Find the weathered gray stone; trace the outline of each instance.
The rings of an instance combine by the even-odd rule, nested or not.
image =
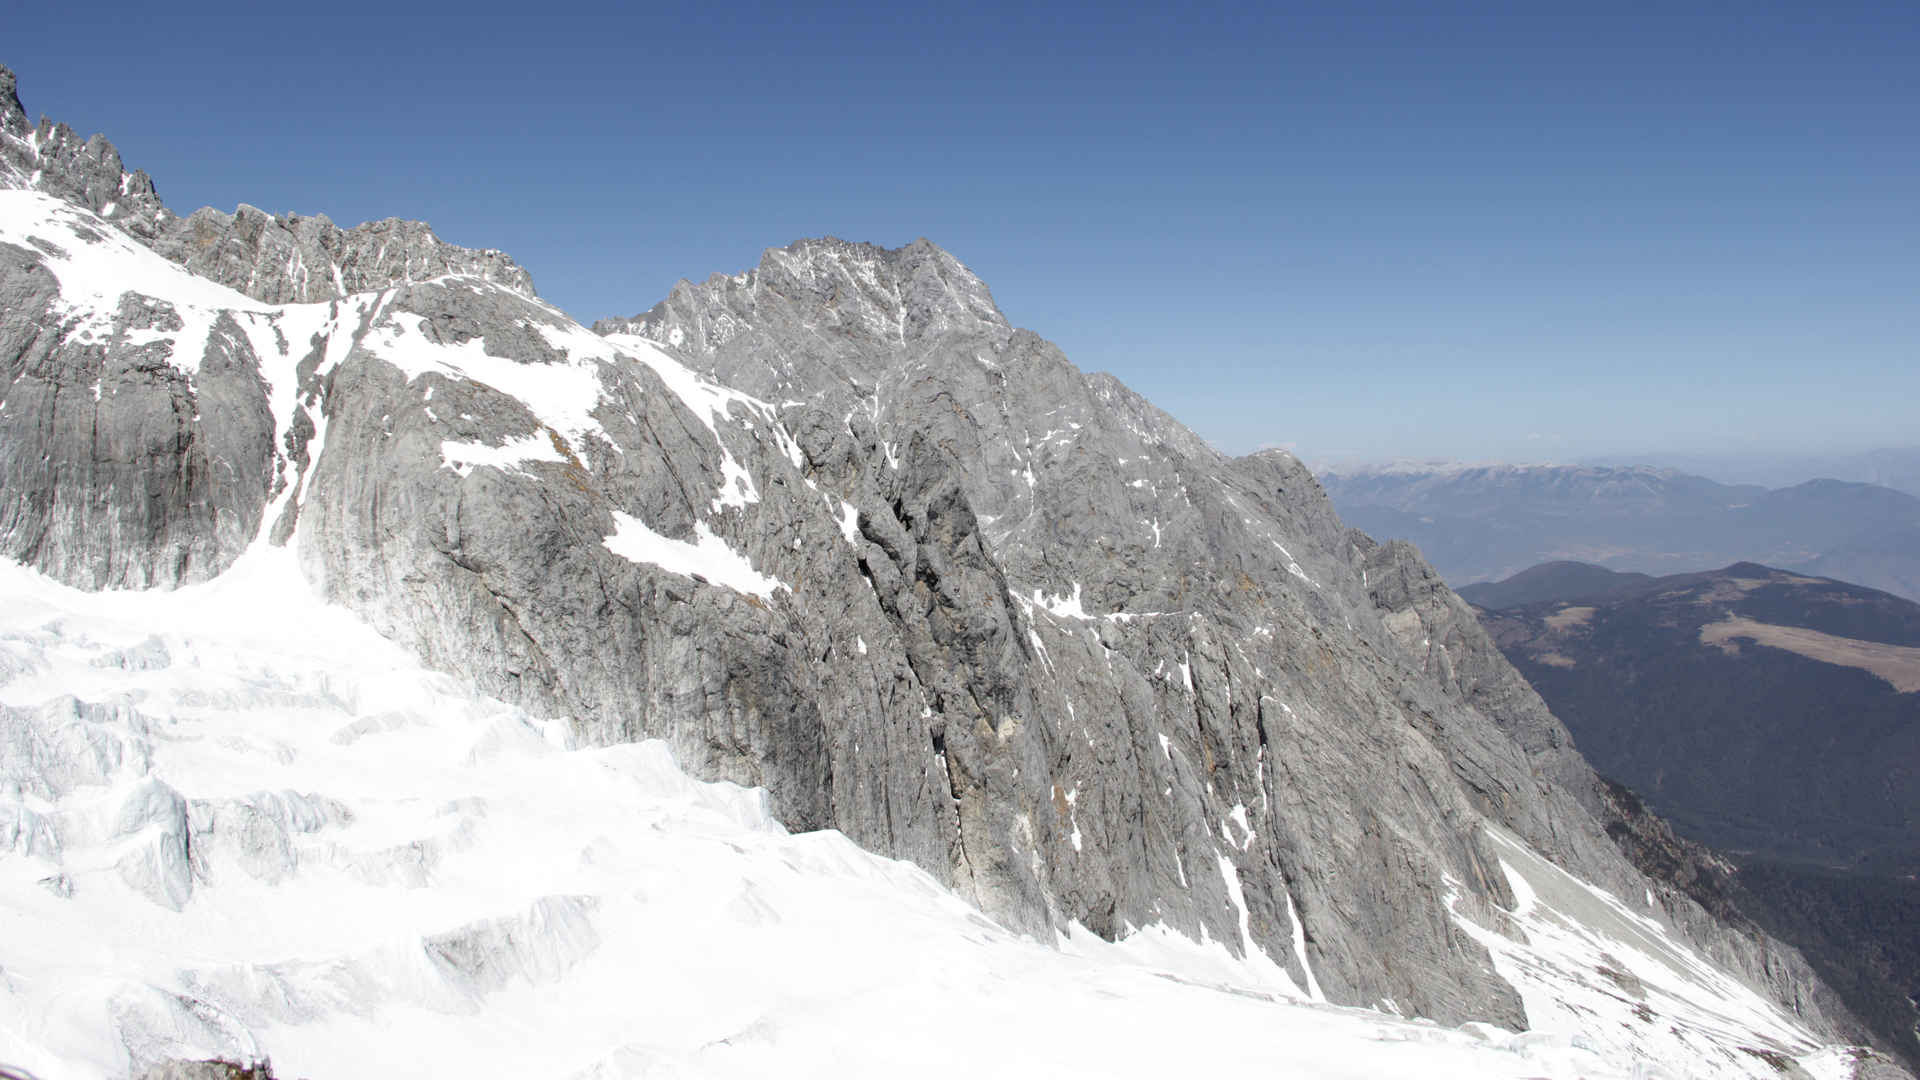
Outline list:
[[[152,236],[172,220],[145,171],[126,171],[117,150],[101,134],[83,139],[66,124],[56,124],[43,117],[37,126],[31,124],[17,96],[17,79],[12,71],[0,65],[0,188],[27,188],[42,190],[100,214],[138,236]]]
[[[92,334],[64,309],[56,281],[33,250],[0,243],[0,382],[7,383],[0,418],[0,551],[54,576],[93,588],[177,584],[218,574],[254,535],[268,489],[274,429],[252,347],[228,316],[213,326],[194,374],[174,359],[170,339],[152,340],[140,330],[178,331],[181,320],[167,303],[129,292],[122,297],[106,334]]]
[[[220,1060],[195,1061],[174,1059],[153,1064],[140,1073],[139,1080],[273,1080],[271,1065],[265,1061],[249,1064]]]
[[[1302,919],[1316,975],[1335,1000],[1395,1002],[1439,1018],[1512,1015],[1481,954],[1437,915],[1442,877],[1464,881],[1483,911],[1511,902],[1478,846],[1475,822],[1483,816],[1511,829],[1577,873],[1629,897],[1644,894],[1644,880],[1606,835],[1607,810],[1571,740],[1415,551],[1347,533],[1309,471],[1283,452],[1230,461],[1106,375],[1083,376],[1043,340],[1010,328],[963,266],[924,242],[896,252],[827,240],[771,251],[754,271],[681,286],[645,316],[597,324],[601,333],[642,335],[730,385],[809,406],[787,412],[817,480],[899,459],[902,445],[935,446],[946,459],[1012,592],[1044,602],[1024,605],[1050,768],[1005,798],[1065,806],[1039,875],[1058,910],[1103,930],[1159,919],[1235,943],[1239,935],[1212,859],[1225,855],[1241,872],[1253,939],[1276,957],[1287,957],[1288,898]],[[1685,895],[1663,888],[1665,915],[1691,929],[1707,949],[1812,1014],[1810,972],[1756,934],[1718,931]],[[1219,842],[1221,821],[1244,806],[1254,833],[1243,851]],[[1089,620],[1048,612],[1074,590]]]
[[[388,219],[342,230],[325,216],[271,215],[243,203],[232,215],[205,207],[150,238],[155,250],[198,274],[227,285],[251,297],[270,303],[300,303],[334,299],[399,283],[453,275],[480,277],[529,296],[535,295],[531,277],[501,251],[463,249],[439,240],[425,223]]]

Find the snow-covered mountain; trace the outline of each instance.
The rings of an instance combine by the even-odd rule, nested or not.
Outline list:
[[[819,1071],[983,1070],[1009,1047],[1036,1072],[1109,1073],[1212,1058],[1339,1074],[1774,1075],[1801,1065],[1843,1075],[1850,1020],[1791,950],[1717,921],[1686,894],[1684,860],[1645,875],[1614,841],[1663,828],[1609,799],[1560,726],[1414,550],[1347,531],[1305,468],[1284,453],[1229,460],[1110,377],[1083,374],[1040,337],[1008,326],[983,283],[941,249],[804,241],[591,332],[544,302],[504,255],[451,248],[414,223],[342,229],[251,212],[175,219],[106,144],[26,117],[0,78],[0,546],[11,559],[0,665],[6,835],[0,1055],[63,1075],[134,1075],[171,1059],[272,1054],[286,1075],[433,1074],[504,1065],[542,1075],[710,1075],[811,1060]]]

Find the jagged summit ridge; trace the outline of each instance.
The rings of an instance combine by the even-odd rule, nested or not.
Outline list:
[[[150,177],[143,170],[127,171],[117,151],[102,134],[83,139],[70,126],[42,117],[37,126],[31,123],[18,97],[16,75],[0,64],[0,188],[40,189],[100,214],[145,240],[157,235],[171,217],[162,204]]]
[[[873,347],[906,349],[954,333],[985,333],[1004,337],[1012,332],[986,285],[956,258],[925,238],[895,249],[825,237],[767,250],[756,267],[734,275],[715,274],[699,286],[683,279],[658,306],[634,318],[599,320],[592,329],[603,334],[632,334],[700,358],[747,348],[804,354],[772,362],[766,373],[747,382],[762,395],[802,396],[820,364],[833,371],[832,379],[870,389],[876,374],[868,361]]]
[[[154,249],[200,275],[226,283],[249,296],[270,303],[307,303],[341,298],[403,282],[423,281],[448,275],[471,276],[492,282],[531,298],[537,295],[530,275],[502,251],[463,249],[439,240],[427,223],[391,218],[342,229],[324,215],[271,215],[244,203],[232,214],[204,207],[153,240]]]
[[[537,296],[530,276],[502,251],[465,249],[440,240],[425,223],[392,218],[343,230],[323,215],[271,215],[243,203],[232,215],[205,207],[182,220],[165,206],[145,171],[128,171],[114,146],[99,133],[83,140],[69,126],[44,119],[30,127],[17,95],[17,77],[0,65],[0,188],[40,190],[93,211],[172,261],[259,301],[272,304],[316,302],[447,275],[468,275],[491,281],[529,297]]]

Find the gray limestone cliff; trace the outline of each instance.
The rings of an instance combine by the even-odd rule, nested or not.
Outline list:
[[[153,249],[202,276],[227,284],[250,297],[271,303],[301,303],[334,299],[403,282],[455,275],[480,278],[528,296],[536,295],[530,276],[501,251],[464,249],[440,241],[426,224],[393,218],[342,229],[323,215],[271,215],[244,203],[232,215],[204,207],[152,238]]]
[[[1287,905],[1299,913],[1320,980],[1342,1001],[1407,991],[1376,964],[1383,951],[1488,1009],[1498,1007],[1473,954],[1432,922],[1441,879],[1463,880],[1497,906],[1504,886],[1475,848],[1472,822],[1484,815],[1576,872],[1625,896],[1654,895],[1606,831],[1617,819],[1566,732],[1414,550],[1347,532],[1309,472],[1284,452],[1230,460],[1108,376],[1081,374],[1048,343],[1005,323],[985,286],[951,256],[923,240],[896,251],[821,239],[770,251],[754,270],[679,287],[644,315],[596,324],[610,338],[643,337],[721,381],[781,401],[819,426],[869,424],[885,458],[918,439],[937,447],[1024,605],[1047,680],[1058,687],[1053,783],[1101,821],[1139,822],[1126,838],[1147,875],[1063,851],[1050,892],[1069,898],[1071,916],[1095,924],[1110,905],[1121,924],[1181,917],[1231,941],[1232,930],[1208,923],[1209,900],[1186,906],[1167,894],[1237,808],[1254,808],[1244,850],[1225,853],[1255,881],[1245,887],[1253,940],[1281,956]],[[1662,886],[1652,901],[1714,955],[1807,1013],[1844,1015],[1796,956],[1752,932],[1725,932],[1679,887]],[[1459,1005],[1414,992],[1417,1010],[1456,1016]],[[1148,766],[1161,737],[1163,777]],[[1093,733],[1080,716],[1096,716],[1108,729]]]
[[[1282,452],[1228,458],[1109,376],[1084,374],[1040,336],[1011,327],[971,271],[926,240],[895,250],[821,239],[770,251],[756,269],[681,286],[645,315],[584,329],[542,301],[504,256],[445,249],[421,226],[388,223],[351,230],[248,210],[121,226],[113,190],[129,194],[130,215],[164,215],[150,185],[110,154],[27,128],[8,80],[0,85],[10,205],[39,216],[0,235],[0,551],[86,588],[167,585],[214,575],[253,542],[293,544],[316,586],[425,658],[602,743],[663,737],[689,772],[766,788],[790,828],[838,828],[868,849],[914,861],[1004,923],[1045,937],[1071,919],[1109,938],[1156,922],[1239,951],[1254,947],[1335,1002],[1525,1027],[1523,1002],[1461,919],[1500,929],[1516,902],[1490,836],[1507,833],[1677,931],[1828,1035],[1848,1023],[1795,953],[1716,919],[1679,888],[1647,879],[1608,834],[1620,817],[1561,727],[1415,551],[1347,531],[1305,467]],[[102,286],[87,269],[106,259],[139,271]]]
[[[184,325],[172,303],[128,291],[108,308],[80,316],[72,310],[48,264],[50,254],[69,251],[44,238],[39,246],[0,241],[0,377],[7,382],[0,414],[0,550],[66,581],[91,587],[165,585],[217,574],[252,537],[263,505],[274,432],[255,358],[229,316],[218,317],[204,337],[194,379],[173,361],[175,337]],[[60,239],[71,247],[107,243],[106,231],[83,224]]]

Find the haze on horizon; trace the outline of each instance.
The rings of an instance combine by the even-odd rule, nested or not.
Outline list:
[[[877,5],[815,12],[750,3],[649,18],[610,8],[451,8],[410,14],[348,4],[316,19],[231,6],[31,8],[8,18],[26,107],[109,136],[177,211],[247,202],[277,212],[325,213],[344,224],[390,216],[426,219],[451,242],[509,250],[551,301],[583,320],[646,310],[680,279],[749,268],[765,248],[824,233],[894,246],[927,235],[987,280],[1010,320],[1057,341],[1081,368],[1110,370],[1229,452],[1281,444],[1310,459],[1574,460],[1615,455],[1831,455],[1911,442],[1919,396],[1920,166],[1920,13],[1883,4],[1758,11],[1735,5],[1544,14],[1519,4],[1353,16],[1195,4],[1164,14],[1033,4],[920,14]]]

